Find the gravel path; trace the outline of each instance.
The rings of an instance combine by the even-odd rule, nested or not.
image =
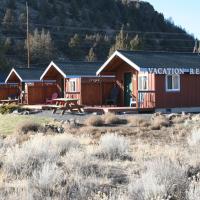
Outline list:
[[[65,113],[63,116],[58,113],[59,114],[52,114],[52,111],[42,111],[42,112],[35,114],[34,115],[34,116],[45,117],[49,117],[57,120],[60,121],[73,120],[71,119],[75,120],[73,119],[80,121],[78,122],[82,122],[84,121],[89,117],[95,114],[86,114],[82,113],[84,114],[74,113],[75,114],[68,112],[70,113]],[[122,118],[124,118],[133,116],[137,116],[144,118],[149,118],[153,115],[151,114],[120,114],[122,115],[117,115],[120,116]]]

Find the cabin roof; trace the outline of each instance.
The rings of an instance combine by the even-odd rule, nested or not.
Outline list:
[[[200,68],[200,56],[196,53],[190,53],[170,52],[163,52],[143,51],[130,51],[116,50],[111,56],[100,68],[97,72],[96,74],[99,75],[105,69],[110,70],[108,69],[113,69],[113,65],[115,59],[120,59],[127,63],[132,67],[138,71],[139,71],[143,68]]]
[[[22,82],[27,81],[39,81],[40,79],[41,74],[43,73],[44,69],[40,68],[13,68],[8,76],[7,75],[6,82],[7,82],[12,73],[15,73]]]
[[[100,67],[103,63],[104,62],[66,62],[64,63],[56,62],[56,64],[66,75],[66,76],[70,75],[68,76],[92,76],[96,75],[96,72]]]
[[[73,77],[93,76],[96,76],[96,71],[100,68],[103,63],[104,62],[76,62],[72,61],[62,62],[56,62],[52,61],[43,73],[40,78],[40,80],[42,80],[52,66],[58,71],[60,72],[60,74],[65,78],[74,76]]]
[[[192,67],[196,68],[200,68],[200,56],[196,53],[190,53],[170,52],[161,52],[141,51],[123,51],[119,50],[118,52],[119,52],[131,61],[141,68],[151,67],[154,68],[165,68],[169,67],[174,68],[183,68],[188,67],[192,68]]]
[[[37,68],[15,68],[16,71],[22,79],[23,80],[40,80],[40,77],[42,73],[44,70],[45,69]]]

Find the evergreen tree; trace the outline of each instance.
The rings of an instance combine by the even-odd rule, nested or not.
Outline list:
[[[83,53],[81,45],[82,45],[82,41],[80,36],[77,34],[76,34],[71,38],[70,39],[70,40],[68,44],[69,48],[70,59],[71,58],[73,60],[79,60],[83,57]]]
[[[53,53],[54,49],[52,40],[51,36],[49,32],[45,33],[44,29],[43,28],[40,34],[36,28],[34,32],[34,33],[29,36],[30,51],[31,59],[33,62],[42,61],[49,61],[52,59],[53,55]],[[26,48],[27,46],[27,40],[26,42]]]
[[[93,48],[92,47],[89,51],[88,55],[86,56],[86,60],[90,62],[96,61],[97,59],[96,55]]]
[[[128,45],[129,47],[128,42],[128,34],[125,34],[124,29],[124,27],[122,27],[118,35],[116,36],[115,43],[111,48],[109,52],[109,55],[111,55],[114,51],[119,50],[128,50]]]
[[[130,50],[139,50],[141,47],[141,41],[138,35],[136,35],[130,42]]]
[[[3,19],[2,24],[7,31],[10,30],[14,23],[14,17],[11,9],[7,8]]]

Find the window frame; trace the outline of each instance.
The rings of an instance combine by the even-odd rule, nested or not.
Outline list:
[[[178,74],[167,74],[165,77],[165,88],[166,92],[180,92],[180,75]],[[175,90],[173,86],[175,85],[174,84],[173,79],[174,81],[173,76],[177,76],[178,78],[178,88],[176,89]],[[168,77],[171,76],[172,76],[172,89],[169,89],[168,86]]]
[[[148,85],[149,87],[148,82],[148,74],[139,74],[138,77],[138,90],[141,91],[148,91],[148,87],[149,89]],[[142,88],[145,88],[143,87],[144,85],[144,81],[143,83],[144,77],[146,77],[146,81],[147,81],[146,85],[146,89],[140,89],[139,84],[140,86],[140,78],[142,78]]]
[[[76,92],[77,88],[76,87],[76,79],[72,78],[74,79],[70,79],[69,82],[69,91],[72,92]],[[72,90],[71,84],[74,83],[74,90]]]

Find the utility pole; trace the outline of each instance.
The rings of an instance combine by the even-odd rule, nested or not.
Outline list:
[[[27,67],[30,68],[30,48],[29,33],[29,11],[28,4],[26,1],[26,5],[27,17]]]

